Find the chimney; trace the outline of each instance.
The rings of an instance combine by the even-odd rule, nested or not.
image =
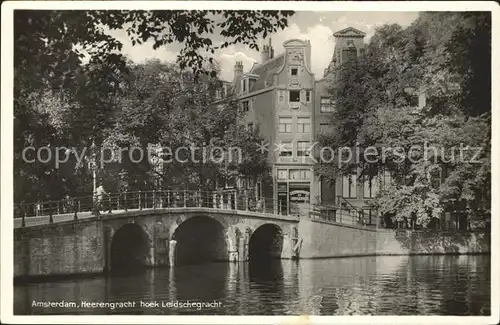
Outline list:
[[[263,63],[269,60],[270,58],[270,50],[269,46],[265,45],[264,44],[261,53],[261,63]]]
[[[234,68],[234,80],[235,80],[240,77],[243,73],[243,65],[242,61],[236,61]]]

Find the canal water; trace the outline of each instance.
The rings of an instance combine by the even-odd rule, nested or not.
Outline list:
[[[490,255],[465,255],[460,256],[380,256],[291,261],[287,260],[277,260],[266,263],[242,263],[238,264],[218,263],[149,269],[130,275],[99,276],[14,285],[14,314],[132,314],[159,315],[165,314],[240,315],[297,315],[301,314],[318,315],[490,315]],[[58,306],[49,307],[40,305],[47,302],[60,303],[62,307]],[[97,303],[93,307],[88,303]]]

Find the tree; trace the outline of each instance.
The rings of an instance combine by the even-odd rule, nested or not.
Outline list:
[[[294,14],[290,11],[67,11],[48,10],[44,11],[17,10],[14,14],[14,99],[14,117],[15,139],[14,148],[15,200],[31,200],[29,192],[37,193],[48,176],[53,186],[48,187],[40,199],[59,198],[71,188],[82,193],[89,185],[89,174],[86,165],[74,171],[71,185],[59,186],[63,182],[59,170],[42,168],[26,162],[22,159],[22,150],[29,145],[62,145],[88,148],[94,140],[99,147],[114,133],[118,113],[122,111],[122,97],[128,81],[130,64],[121,53],[122,43],[108,33],[109,30],[126,29],[134,45],[152,40],[154,49],[176,42],[183,46],[178,57],[178,66],[191,71],[196,78],[201,74],[214,74],[213,55],[215,51],[233,44],[246,44],[251,48],[258,49],[257,40],[287,26],[287,18]],[[42,96],[53,97],[52,105],[46,106],[56,112],[38,111],[33,107]],[[212,43],[212,36],[221,34],[226,40],[220,44]],[[58,116],[52,119],[47,116]]]
[[[375,177],[382,169],[391,170],[395,182],[379,192],[373,204],[382,213],[392,216],[393,221],[413,220],[424,227],[440,216],[454,202],[465,202],[471,216],[489,213],[490,159],[491,91],[488,86],[489,78],[491,21],[488,13],[423,13],[412,25],[405,29],[395,25],[384,26],[378,29],[368,45],[368,54],[340,67],[336,72],[331,91],[337,100],[337,111],[332,114],[332,121],[340,133],[328,135],[320,139],[322,144],[336,149],[346,146],[363,148],[374,147],[378,154],[376,162],[353,160],[339,166],[332,164],[320,164],[315,170],[325,178],[334,179],[353,167],[362,169],[362,176]],[[482,148],[481,153],[472,161],[471,155],[458,159],[452,149],[458,150],[462,145]],[[421,109],[416,109],[416,96],[423,88],[427,94],[427,105]],[[428,156],[424,155],[426,147],[437,148],[438,153]],[[408,155],[412,146],[419,146],[421,150]],[[479,81],[480,74],[487,85]]]
[[[197,82],[193,73],[184,71],[175,65],[161,63],[156,59],[143,64],[134,66],[124,87],[127,95],[122,98],[116,116],[115,126],[104,141],[104,145],[113,148],[150,148],[159,150],[150,150],[150,159],[143,159],[138,162],[130,156],[130,149],[119,157],[122,163],[117,164],[114,172],[120,172],[124,167],[128,172],[131,188],[142,189],[157,186],[173,188],[214,189],[218,180],[224,180],[245,175],[263,174],[267,171],[265,157],[259,155],[254,146],[260,139],[256,133],[249,132],[238,124],[238,110],[235,103],[230,101],[214,105],[216,89],[221,86],[217,78],[203,77]]]

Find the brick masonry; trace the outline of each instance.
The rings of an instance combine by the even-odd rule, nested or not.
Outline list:
[[[149,266],[168,265],[169,261],[169,242],[177,229],[183,225],[185,221],[195,217],[208,217],[221,225],[227,252],[221,252],[217,255],[225,256],[236,261],[247,259],[249,242],[253,233],[262,225],[271,224],[279,228],[283,249],[281,254],[282,258],[291,258],[293,254],[292,249],[297,239],[291,236],[297,232],[298,217],[282,216],[277,216],[273,218],[259,213],[221,210],[216,211],[200,208],[184,208],[176,211],[160,209],[156,210],[127,212],[118,214],[104,214],[101,219],[92,218],[23,228],[14,228],[14,277],[23,277],[99,273],[110,269],[111,244],[114,236],[121,227],[127,224],[135,224],[141,228],[148,238],[149,252],[145,262]]]
[[[396,231],[384,229],[375,230],[362,227],[328,223],[303,218],[299,221],[296,217],[281,216],[271,219],[261,214],[249,212],[243,213],[231,211],[200,211],[189,208],[175,212],[162,210],[133,212],[122,214],[105,215],[99,220],[92,218],[75,222],[67,222],[23,228],[15,228],[14,233],[14,276],[21,277],[99,273],[110,269],[111,243],[114,235],[124,224],[137,224],[148,237],[149,253],[145,263],[151,266],[169,265],[169,242],[178,227],[190,218],[202,216],[211,218],[222,226],[227,252],[221,252],[221,256],[226,256],[231,261],[244,261],[248,259],[248,247],[253,234],[261,225],[272,224],[279,228],[283,248],[281,254],[281,258],[320,258],[350,256],[381,255],[447,254],[490,253],[490,234],[478,232],[440,232]]]
[[[490,234],[483,232],[456,232],[452,231],[444,232],[379,229],[367,229],[363,227],[328,223],[314,220],[302,219],[299,225],[299,234],[303,238],[303,242],[300,253],[300,258],[320,258],[350,256],[377,255],[400,255],[423,254],[461,254],[490,253]]]

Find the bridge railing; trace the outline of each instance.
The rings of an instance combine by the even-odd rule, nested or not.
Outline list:
[[[254,191],[246,190],[225,189],[212,191],[180,190],[157,190],[110,193],[106,195],[90,195],[79,197],[68,197],[62,200],[28,203],[24,203],[15,206],[15,217],[19,226],[26,226],[26,220],[37,220],[36,224],[51,223],[59,221],[83,218],[108,213],[112,213],[150,209],[175,208],[204,208],[230,210],[246,211],[278,215],[289,215],[303,217],[308,217],[313,220],[354,225],[375,225],[370,222],[367,223],[363,211],[338,199],[337,204],[313,204],[306,202],[291,202],[256,196]]]
[[[342,197],[338,195],[336,204],[311,204],[309,217],[313,220],[320,220],[320,221],[362,226],[375,227],[376,225],[377,219],[371,215],[367,215],[365,211],[353,205]]]
[[[204,208],[230,210],[249,211],[269,214],[284,215],[297,215],[287,204],[272,198],[257,197],[253,191],[227,189],[229,190],[204,191],[182,190],[156,190],[112,193],[104,195],[91,195],[79,197],[70,197],[60,200],[30,203],[23,203],[15,206],[14,218],[21,221],[21,226],[26,226],[26,220],[37,220],[37,224],[50,223],[65,220],[77,219],[90,216],[97,216],[107,213],[125,212],[131,210],[136,210],[171,208]]]

